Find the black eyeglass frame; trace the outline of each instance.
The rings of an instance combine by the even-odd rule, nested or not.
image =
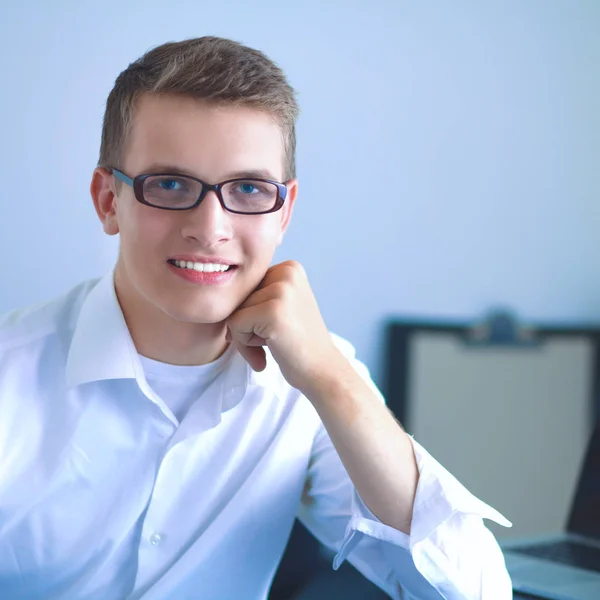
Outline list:
[[[143,204],[156,209],[177,211],[190,210],[198,206],[209,191],[215,191],[220,203],[224,210],[235,214],[254,215],[266,214],[278,211],[282,208],[287,196],[288,189],[286,184],[277,182],[272,180],[252,177],[231,179],[214,184],[210,184],[192,176],[175,173],[158,173],[140,174],[133,178],[130,177],[123,172],[115,168],[110,168],[111,173],[115,175],[115,177],[133,188],[136,200]],[[157,176],[162,177],[184,178],[194,180],[202,185],[202,190],[198,198],[194,204],[188,207],[182,208],[159,206],[146,201],[143,192],[144,181],[148,178]],[[257,212],[248,212],[232,210],[226,205],[222,195],[222,186],[236,181],[245,182],[250,182],[254,181],[276,185],[278,191],[276,200],[274,206],[268,210]]]

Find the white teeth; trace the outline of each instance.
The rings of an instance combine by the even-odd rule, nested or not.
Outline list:
[[[229,265],[213,263],[201,263],[189,261],[185,261],[175,260],[174,262],[177,267],[191,269],[200,272],[223,272],[228,270],[230,266]]]

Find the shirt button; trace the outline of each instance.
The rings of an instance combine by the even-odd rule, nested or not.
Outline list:
[[[162,537],[160,533],[155,533],[150,536],[149,540],[152,545],[156,546],[160,544],[162,540]]]

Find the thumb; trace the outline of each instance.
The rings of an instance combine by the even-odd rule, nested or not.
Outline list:
[[[266,354],[264,348],[261,346],[247,346],[238,343],[234,343],[235,347],[249,364],[254,371],[263,371],[266,367]]]

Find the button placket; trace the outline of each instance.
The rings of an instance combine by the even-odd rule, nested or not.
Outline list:
[[[164,530],[165,522],[164,523],[165,499],[169,497],[169,490],[174,487],[169,483],[175,469],[176,472],[177,453],[181,449],[177,447],[182,443],[178,442],[175,446],[171,446],[164,455],[157,473],[153,491],[151,496],[149,505],[144,519],[143,538],[152,548],[164,547],[167,535]],[[173,436],[171,443],[175,437]]]

